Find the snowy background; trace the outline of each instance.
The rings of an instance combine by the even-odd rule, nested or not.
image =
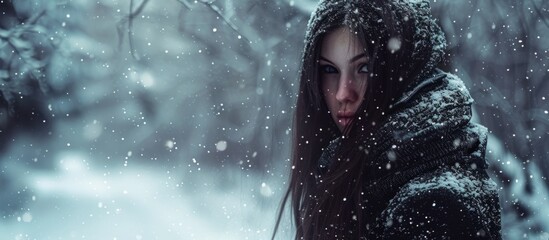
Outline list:
[[[290,126],[297,87],[297,73],[306,24],[316,0],[223,1],[157,0],[54,0],[2,0],[0,17],[0,239],[269,239],[289,170]],[[492,175],[501,187],[504,239],[549,239],[549,160],[549,2],[542,0],[496,0],[474,1],[432,0],[433,13],[447,34],[449,60],[443,68],[463,78],[476,101],[475,118],[490,129],[488,158]],[[278,239],[289,239],[291,232],[289,221],[284,221]]]

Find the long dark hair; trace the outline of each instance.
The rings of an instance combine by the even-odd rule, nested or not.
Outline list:
[[[392,105],[403,93],[407,88],[433,68],[430,64],[438,52],[432,49],[419,49],[416,26],[420,20],[408,11],[414,4],[405,4],[399,7],[392,3],[404,0],[363,0],[349,1],[327,0],[321,2],[309,21],[300,74],[300,81],[293,126],[292,168],[287,192],[284,196],[273,235],[274,239],[286,202],[291,196],[291,204],[296,230],[295,239],[356,239],[362,236],[362,176],[368,172],[368,146],[360,146],[361,140],[371,135],[393,109]],[[340,27],[348,27],[361,43],[369,57],[371,74],[367,82],[364,99],[351,124],[341,134],[330,115],[321,92],[318,65],[322,40],[326,34]],[[318,160],[330,141],[343,135],[342,144],[336,154],[336,159],[328,171],[320,176],[317,172]]]

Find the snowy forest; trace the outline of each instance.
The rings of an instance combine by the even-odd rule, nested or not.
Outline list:
[[[2,0],[0,19],[0,239],[270,239],[290,169],[291,122],[298,84],[298,71],[306,23],[318,0],[96,0]],[[489,128],[487,159],[491,175],[499,186],[504,239],[549,239],[549,116],[549,0],[493,0],[475,1],[431,0],[432,12],[445,32],[448,43],[447,56],[442,69],[461,76],[475,100],[473,119]],[[285,215],[277,239],[289,239],[292,234],[290,215]]]

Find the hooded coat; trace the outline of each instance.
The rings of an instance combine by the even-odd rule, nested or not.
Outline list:
[[[331,12],[347,8],[348,14],[345,24],[352,28],[357,24],[370,25],[373,30],[386,22],[374,19],[389,8],[396,26],[405,26],[409,23],[414,30],[412,39],[402,39],[403,44],[411,46],[409,61],[401,65],[410,69],[419,69],[401,97],[394,102],[390,113],[373,133],[359,137],[359,148],[364,149],[368,163],[362,171],[363,217],[360,228],[364,229],[366,239],[500,239],[500,209],[496,184],[488,177],[485,156],[487,137],[487,128],[471,122],[473,100],[462,81],[457,76],[435,69],[442,56],[446,45],[443,34],[430,15],[428,0],[388,0],[386,8],[368,2],[383,2],[362,0],[349,1],[339,0],[326,0],[321,2],[309,21],[306,39],[305,56],[326,30],[322,21],[330,21]],[[325,148],[318,162],[316,178],[320,179],[338,158],[337,154],[347,143],[346,139],[336,138]],[[385,35],[381,27],[378,34]]]
[[[364,171],[363,184],[364,201],[363,224],[367,234],[366,239],[500,239],[500,209],[496,184],[489,177],[486,172],[487,166],[485,155],[487,139],[486,127],[471,122],[471,105],[473,101],[461,80],[454,75],[438,71],[432,77],[428,78],[405,95],[398,104],[399,110],[392,114],[379,130],[371,137],[362,139],[365,146],[371,145],[368,155],[372,161]],[[324,151],[318,163],[318,178],[328,169],[336,158],[334,154],[344,142],[338,137]]]

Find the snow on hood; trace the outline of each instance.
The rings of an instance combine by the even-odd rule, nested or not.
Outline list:
[[[308,55],[312,53],[313,47],[318,41],[318,37],[330,29],[337,25],[341,25],[341,16],[344,15],[343,24],[348,26],[352,29],[359,25],[364,27],[368,31],[375,33],[387,33],[387,24],[392,24],[404,28],[403,31],[413,31],[413,34],[401,36],[410,39],[402,39],[403,42],[408,42],[412,43],[413,49],[410,56],[406,58],[416,62],[425,62],[424,69],[424,74],[428,74],[441,60],[447,45],[444,34],[431,15],[431,8],[428,0],[372,0],[368,1],[364,0],[321,0],[309,20],[305,40],[304,58]]]

